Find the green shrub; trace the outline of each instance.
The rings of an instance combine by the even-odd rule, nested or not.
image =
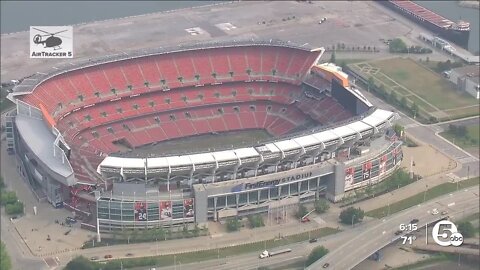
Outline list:
[[[339,217],[342,224],[354,224],[358,223],[362,221],[364,217],[364,211],[359,208],[350,207],[342,211],[341,212]]]
[[[7,214],[10,215],[14,215],[23,214],[24,206],[22,202],[18,201],[12,204],[7,204],[5,208]]]
[[[323,246],[318,246],[312,250],[307,259],[306,264],[308,266],[312,264],[316,261],[320,259],[324,256],[330,251]]]

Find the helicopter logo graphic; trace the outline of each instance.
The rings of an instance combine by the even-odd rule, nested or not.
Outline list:
[[[71,26],[30,26],[30,46],[31,58],[73,58],[73,30]]]

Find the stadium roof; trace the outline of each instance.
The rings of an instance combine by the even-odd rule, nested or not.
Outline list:
[[[394,112],[378,109],[366,117],[357,119],[354,121],[335,128],[322,131],[313,134],[296,137],[268,143],[260,146],[213,152],[201,153],[187,155],[152,158],[147,158],[147,168],[169,168],[181,166],[193,166],[197,164],[215,163],[229,161],[237,161],[240,159],[248,157],[256,157],[261,155],[258,151],[263,152],[268,151],[272,153],[284,152],[318,144],[331,142],[367,131],[371,131],[391,120],[394,116]],[[96,171],[101,172],[100,168],[104,166],[122,168],[138,168],[137,165],[143,168],[145,159],[139,158],[134,162],[135,158],[106,157],[98,167]]]
[[[62,177],[65,185],[72,185],[74,181],[73,178],[73,171],[67,159],[62,156],[63,152],[54,150],[56,137],[46,125],[43,120],[31,117],[21,114],[20,114],[15,117],[15,123],[20,135],[24,141],[28,142],[28,146],[35,156],[48,168],[53,172]]]

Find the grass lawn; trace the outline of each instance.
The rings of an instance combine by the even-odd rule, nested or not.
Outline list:
[[[477,220],[479,220],[480,218],[480,213],[475,213],[473,214],[468,216],[463,218],[463,219],[458,222],[463,222],[463,221],[467,222],[467,221],[471,222]]]
[[[428,112],[432,112],[437,111],[436,109],[426,103],[422,100],[415,96],[411,95],[412,96],[408,96],[408,100],[409,99],[413,102],[414,102],[420,107],[426,111]]]
[[[475,147],[479,147],[480,131],[479,129],[480,127],[479,125],[468,125],[470,126],[466,126],[467,130],[467,132],[466,136],[462,137],[460,137],[448,131],[440,133],[441,136],[452,142],[454,138],[455,139],[454,143],[458,146],[465,150],[468,148]]]
[[[364,59],[343,59],[339,58],[338,54],[337,57],[336,62],[339,66],[343,61],[346,64],[358,63],[363,62],[366,60]],[[358,64],[361,65],[366,65],[364,64]]]
[[[423,67],[411,59],[396,58],[394,59],[390,59],[377,61],[370,63],[373,65],[380,68],[381,72],[393,79],[398,83],[400,83],[410,90],[423,98],[433,105],[441,109],[447,109],[477,104],[477,102],[474,98],[461,94],[454,90],[454,85],[450,82],[439,75]]]
[[[473,106],[475,107],[459,108],[455,109],[451,109],[447,111],[446,112],[454,118],[460,118],[475,115],[479,115],[479,106]]]
[[[124,267],[145,266],[166,266],[173,265],[175,259],[177,264],[184,264],[220,258],[224,258],[237,255],[256,251],[259,252],[263,251],[265,248],[270,249],[278,248],[285,245],[308,240],[310,235],[311,238],[318,238],[337,233],[341,230],[327,227],[325,228],[321,228],[310,232],[304,232],[277,240],[270,240],[246,244],[242,245],[223,248],[206,250],[195,252],[190,252],[184,253],[173,255],[165,255],[131,259],[111,260],[113,264],[115,261],[122,261]]]
[[[424,192],[420,192],[412,196],[397,202],[390,205],[390,214],[398,212],[424,202]],[[445,183],[428,189],[425,197],[427,201],[446,194],[453,192],[457,190],[457,183]],[[388,212],[388,206],[385,206],[366,212],[365,215],[376,218],[381,218],[386,216]],[[473,178],[459,182],[459,189],[465,188],[473,186],[478,185],[480,179],[479,177]]]

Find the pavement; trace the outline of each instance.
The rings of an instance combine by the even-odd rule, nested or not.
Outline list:
[[[443,217],[430,214],[431,209],[436,208],[440,211],[448,210],[450,217],[479,212],[479,202],[478,185],[468,189],[455,192],[405,210],[386,218],[382,220],[378,220],[361,231],[363,232],[329,253],[305,269],[320,269],[326,262],[331,265],[327,268],[334,270],[351,269],[376,251],[393,242],[404,234],[396,236],[394,234],[399,228],[399,224],[408,224],[414,218],[419,218],[418,227],[422,227]],[[455,205],[449,207],[453,202]]]
[[[364,1],[313,1],[311,5],[305,2],[287,1],[237,1],[230,3],[183,9],[178,11],[162,12],[77,25],[73,26],[75,60],[86,60],[90,58],[120,53],[131,50],[137,50],[183,44],[189,44],[214,40],[219,41],[239,39],[271,39],[275,38],[320,47],[335,46],[339,43],[343,43],[347,46],[374,46],[381,51],[380,55],[385,56],[388,48],[380,39],[390,39],[401,36],[409,38],[412,44],[418,44],[417,33],[429,31],[419,30],[417,25],[386,9],[377,4]],[[68,63],[70,59],[29,59],[29,33],[25,31],[1,36],[1,61],[2,65],[1,74],[2,80],[18,79],[36,72],[44,72],[53,67]],[[431,60],[447,59],[444,55],[435,52],[429,56]],[[357,57],[352,53],[353,58],[366,58],[377,57],[373,54],[359,53]],[[186,31],[192,28],[201,28],[197,35],[192,35]],[[223,28],[224,23],[229,23],[235,27]],[[324,17],[328,18],[324,23],[318,24],[319,20]]]

